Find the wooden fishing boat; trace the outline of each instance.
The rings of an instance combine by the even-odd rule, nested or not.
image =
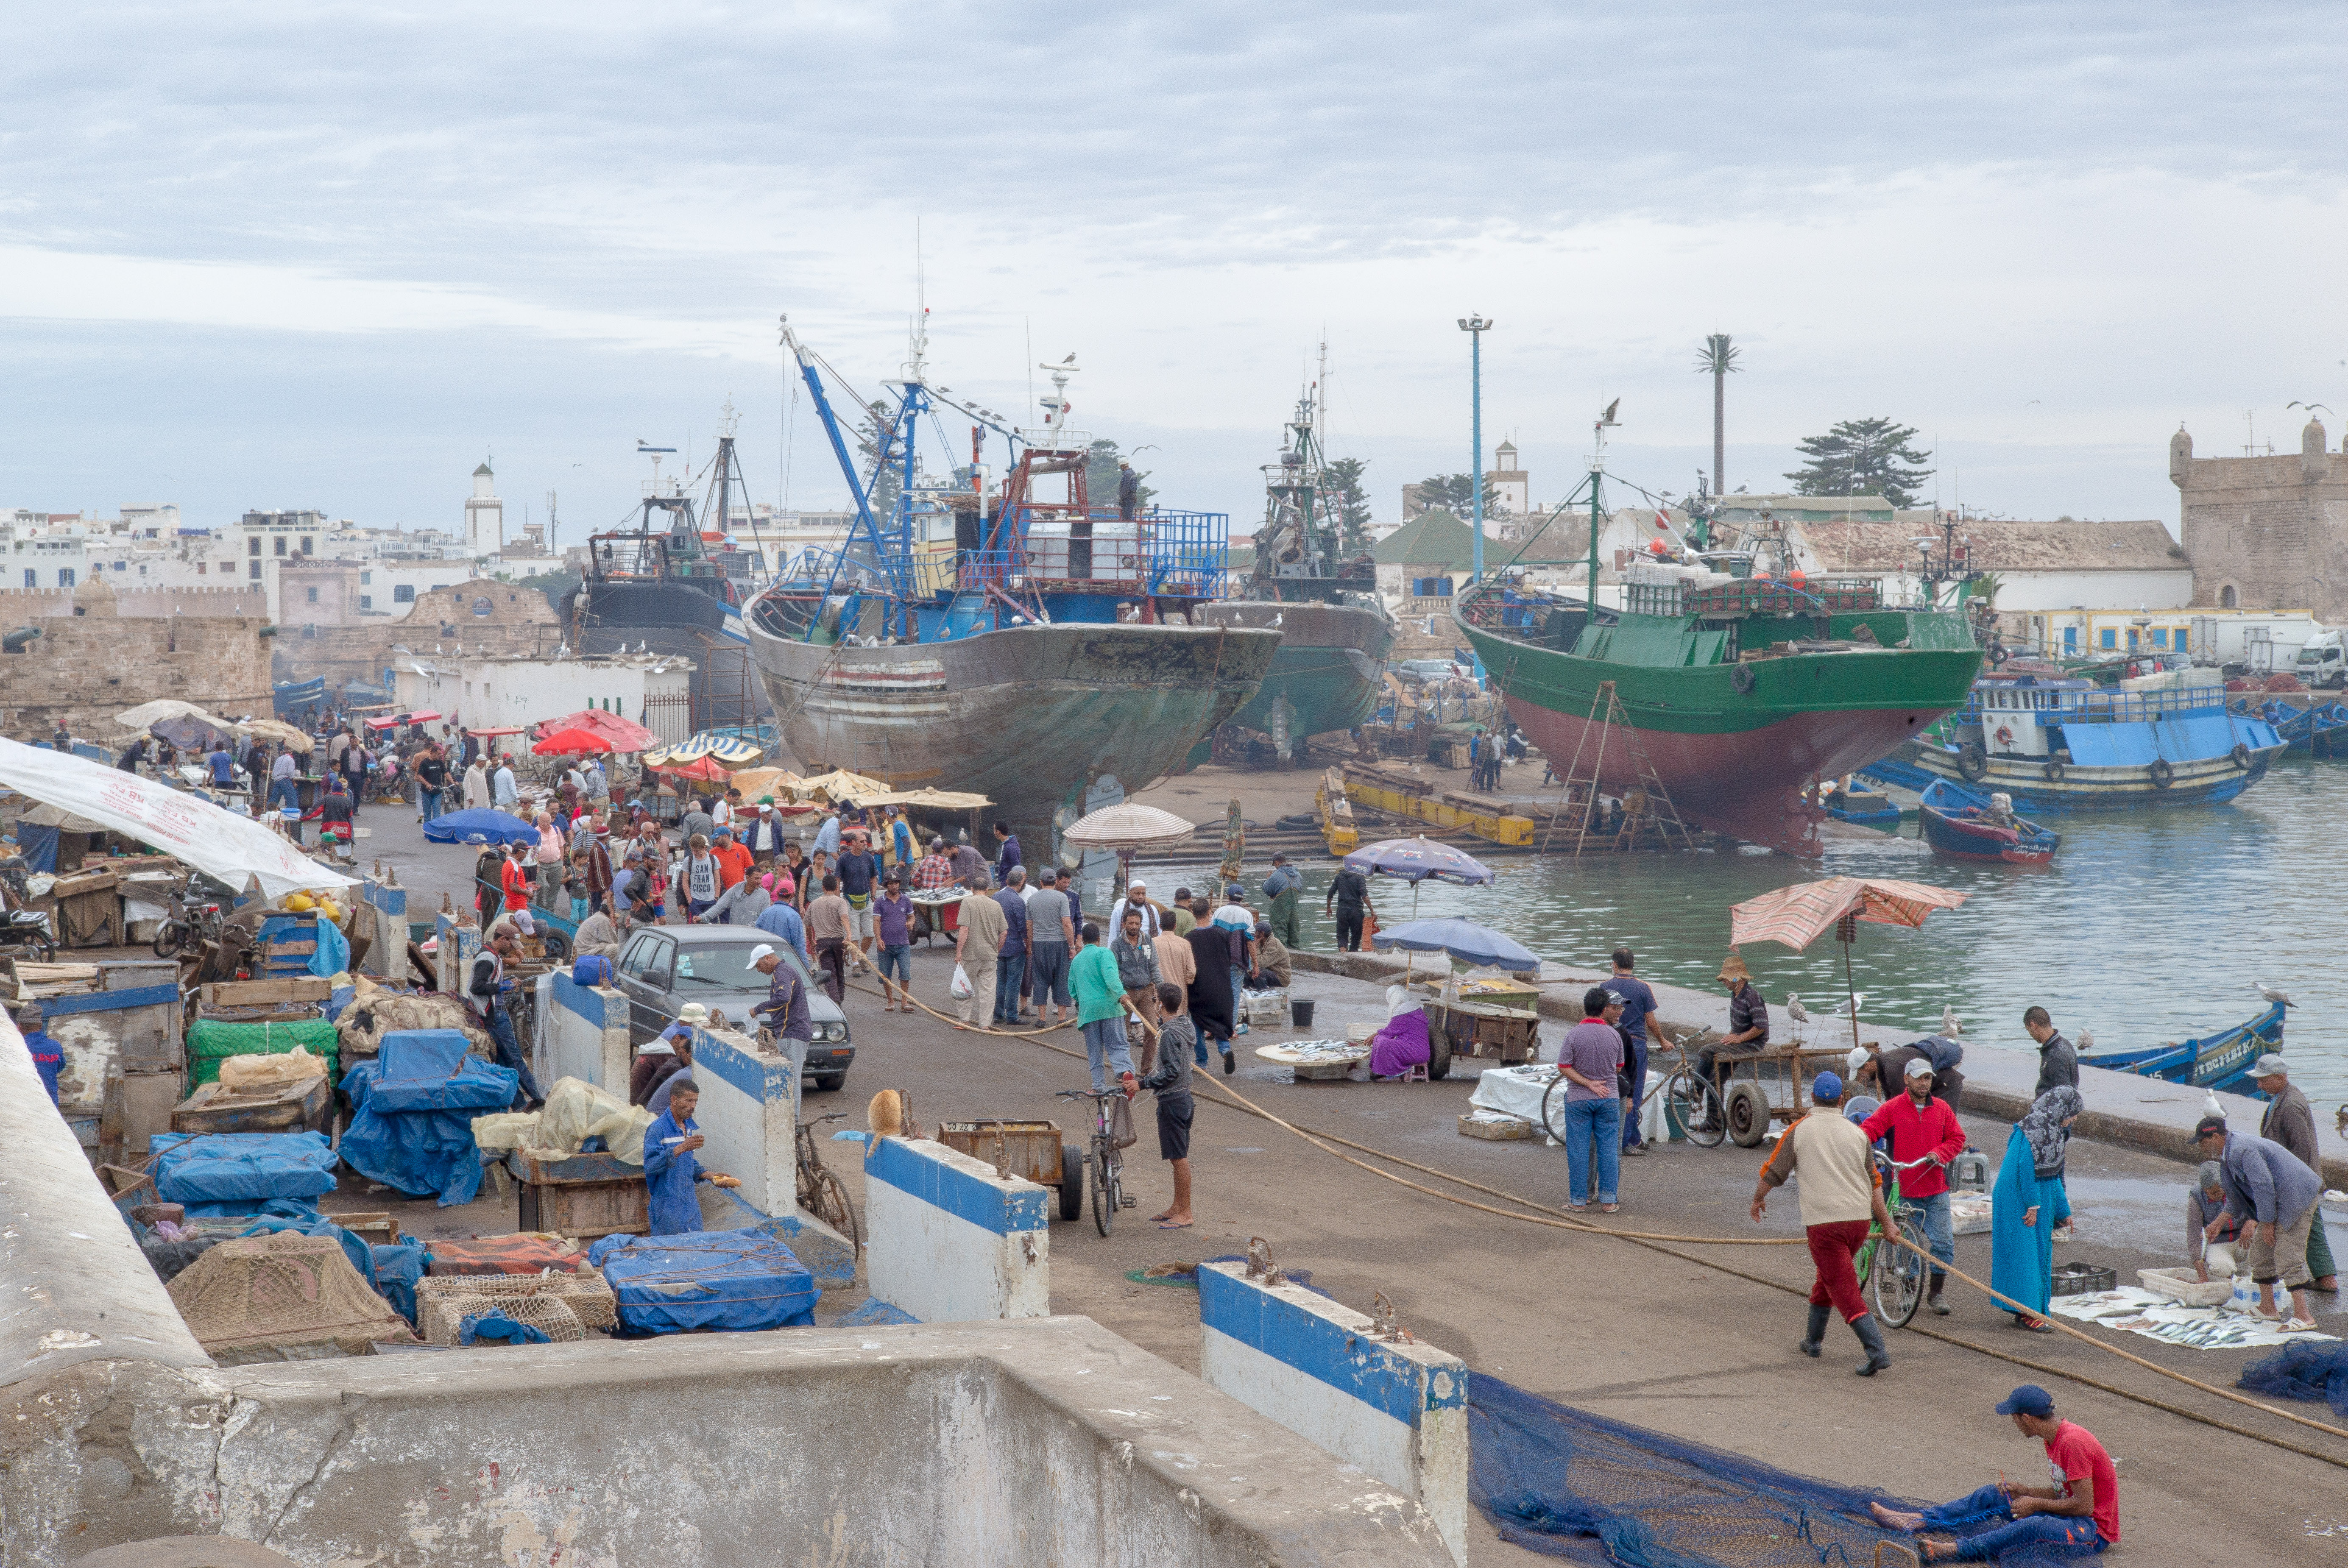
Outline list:
[[[2041,865],[2050,861],[2060,842],[2059,835],[2032,822],[2014,816],[2007,825],[1990,820],[1991,793],[1937,778],[1923,790],[1919,805],[1924,836],[1933,852],[1942,857],[1964,861]]]
[[[2281,1050],[2288,1003],[2275,1001],[2252,1020],[2209,1037],[2168,1042],[2153,1047],[2089,1053],[2079,1058],[2080,1064],[2224,1091],[2247,1091],[2251,1068],[2261,1054]]]

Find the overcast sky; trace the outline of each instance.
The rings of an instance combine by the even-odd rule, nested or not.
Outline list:
[[[637,491],[637,438],[706,451],[729,396],[756,498],[783,498],[785,409],[778,313],[866,392],[899,371],[922,253],[936,380],[1006,412],[1028,406],[1030,364],[1077,353],[1076,425],[1138,448],[1167,502],[1260,516],[1261,476],[1320,341],[1330,347],[1333,450],[1365,458],[1383,518],[1406,481],[1468,465],[1468,312],[1486,313],[1486,446],[1514,437],[1544,501],[1573,487],[1597,407],[1622,397],[1612,468],[1625,482],[1681,493],[1710,454],[1710,384],[1692,369],[1704,333],[1733,333],[1746,368],[1729,383],[1729,487],[1779,487],[1797,440],[1847,416],[1892,415],[1938,452],[1940,496],[2014,517],[2157,517],[2176,521],[2164,443],[2182,420],[2204,455],[2297,438],[2296,399],[2348,410],[2348,333],[2341,331],[2343,28],[2336,6],[2127,5],[1893,6],[1335,5],[48,5],[14,13],[0,150],[0,504],[66,511],[170,500],[200,525],[255,507],[310,506],[371,524],[457,525],[473,466],[491,453],[513,517],[559,490],[566,541],[619,519]],[[803,404],[791,442],[789,501],[838,505],[846,491]]]

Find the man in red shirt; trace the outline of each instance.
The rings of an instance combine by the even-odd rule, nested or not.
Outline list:
[[[730,888],[741,880],[755,862],[750,850],[723,828],[717,835],[718,841],[712,852],[720,864],[721,887]]]
[[[1947,1268],[1953,1267],[1953,1231],[1946,1170],[1965,1147],[1966,1136],[1948,1103],[1933,1096],[1934,1070],[1929,1061],[1918,1056],[1906,1062],[1905,1094],[1887,1102],[1860,1125],[1870,1143],[1890,1132],[1894,1163],[1904,1165],[1921,1160],[1929,1162],[1900,1174],[1901,1201],[1921,1210],[1933,1262],[1927,1304],[1934,1315],[1948,1316],[1950,1310],[1941,1299]]]
[[[2041,1387],[2024,1384],[1994,1408],[2012,1418],[2017,1431],[2043,1441],[2051,1469],[2051,1486],[2034,1487],[2002,1482],[1982,1488],[1970,1496],[1916,1513],[1869,1504],[1876,1521],[1886,1528],[1913,1532],[1935,1526],[1961,1526],[2001,1520],[2008,1522],[1961,1539],[1929,1537],[1921,1542],[1922,1561],[1994,1561],[2015,1548],[2042,1544],[2059,1545],[2073,1554],[2098,1553],[2120,1541],[2116,1470],[2101,1443],[2081,1426],[2056,1418],[2051,1396]]]

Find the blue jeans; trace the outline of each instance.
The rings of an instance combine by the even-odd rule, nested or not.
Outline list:
[[[544,1098],[516,1039],[510,1016],[502,1006],[493,1005],[488,1010],[488,1030],[491,1034],[498,1065],[518,1071],[520,1084],[518,1093],[532,1103]]]
[[[999,954],[996,962],[996,985],[993,1021],[1000,1023],[1015,1023],[1018,1020],[1026,970],[1027,955],[1023,951]]]
[[[1945,1191],[1928,1197],[1903,1197],[1903,1204],[1919,1211],[1927,1237],[1929,1250],[1934,1261],[1934,1273],[1944,1273],[1953,1266],[1953,1232],[1950,1194]]]
[[[1232,964],[1230,968],[1231,984],[1233,1006],[1234,1034],[1246,1026],[1244,994],[1244,970],[1241,965]]]
[[[2001,1517],[2013,1522],[1964,1539],[1959,1542],[1959,1560],[1994,1561],[2008,1551],[2033,1544],[2058,1544],[2077,1552],[2101,1553],[2106,1545],[2091,1517],[2068,1517],[2037,1514],[2013,1522],[2011,1505],[1998,1486],[1990,1484],[1962,1499],[1922,1511],[1926,1529]]]
[[[1639,1132],[1639,1115],[1643,1098],[1644,1080],[1647,1069],[1648,1050],[1647,1042],[1642,1035],[1631,1035],[1630,1075],[1632,1086],[1632,1105],[1622,1122],[1622,1145],[1626,1148],[1640,1146],[1643,1141]]]
[[[910,992],[910,944],[899,944],[894,946],[881,946],[879,950],[879,974],[884,979],[893,976],[901,986]]]
[[[271,807],[280,808],[298,806],[298,787],[294,780],[288,779],[278,779],[272,782],[268,798]]]
[[[1596,1157],[1596,1202],[1616,1203],[1619,1184],[1621,1118],[1619,1099],[1609,1097],[1569,1101],[1566,1106],[1566,1140],[1569,1163],[1569,1201],[1577,1205],[1590,1201],[1592,1152]]]
[[[1093,1089],[1102,1092],[1109,1087],[1107,1074],[1110,1070],[1120,1076],[1132,1071],[1130,1052],[1123,1018],[1110,1018],[1086,1024],[1082,1028]]]
[[[417,800],[422,822],[428,823],[434,820],[442,811],[443,792],[423,787],[419,784],[417,787]]]

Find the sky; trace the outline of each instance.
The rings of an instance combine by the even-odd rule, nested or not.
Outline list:
[[[2342,77],[2348,36],[2334,7],[2268,5],[881,5],[323,4],[57,6],[19,12],[0,74],[14,110],[0,125],[0,506],[113,515],[123,503],[172,501],[199,527],[257,507],[308,507],[371,525],[454,526],[485,455],[514,518],[558,496],[563,542],[625,518],[646,472],[636,442],[683,446],[700,467],[729,401],[754,499],[826,507],[848,494],[804,392],[789,396],[778,316],[867,395],[901,373],[916,300],[928,302],[932,381],[1009,414],[1048,388],[1036,364],[1076,354],[1074,425],[1136,450],[1162,501],[1255,519],[1282,425],[1327,344],[1330,450],[1365,459],[1377,515],[1393,520],[1403,484],[1470,461],[1468,313],[1484,313],[1484,445],[1515,440],[1540,502],[1561,501],[1584,472],[1595,411],[1622,398],[1607,466],[1617,489],[1684,494],[1710,458],[1711,384],[1694,366],[1705,333],[1730,333],[1743,357],[1728,385],[1728,487],[1781,488],[1799,440],[1843,419],[1884,415],[1918,428],[1940,500],[2010,517],[2177,518],[2165,443],[2182,423],[2203,456],[2296,443],[2304,402],[2348,411],[2348,347],[2333,259],[2348,251]]]

